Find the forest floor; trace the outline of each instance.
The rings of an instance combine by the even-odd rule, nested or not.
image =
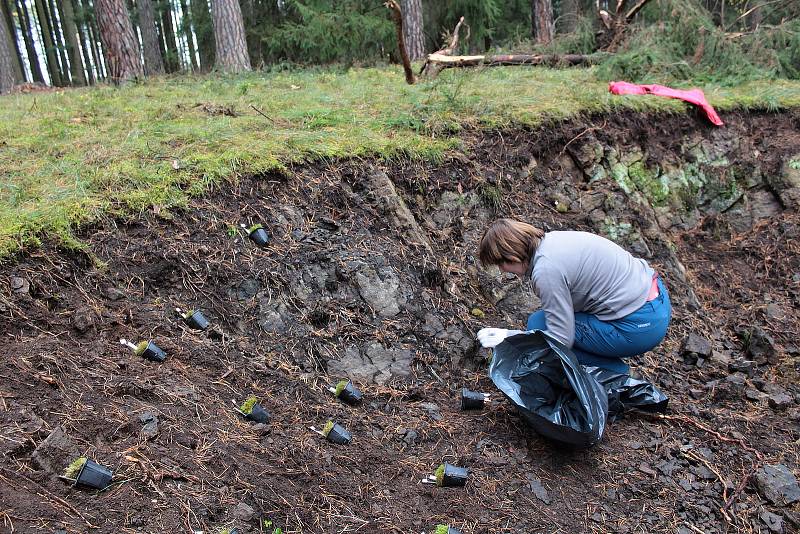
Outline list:
[[[669,109],[643,111],[615,109],[527,127],[460,127],[437,158],[424,158],[407,146],[385,159],[376,154],[248,166],[245,145],[231,142],[231,160],[249,171],[199,196],[186,178],[152,184],[158,191],[183,191],[180,203],[145,202],[154,191],[118,177],[65,197],[64,208],[91,205],[107,215],[76,217],[68,240],[52,235],[41,197],[36,218],[17,226],[15,243],[29,243],[0,268],[0,532],[223,532],[340,533],[344,532],[431,533],[436,524],[450,524],[466,533],[641,532],[796,532],[800,527],[800,488],[790,480],[800,467],[800,355],[800,220],[793,183],[800,163],[800,117],[797,112],[723,112],[726,129],[712,129],[701,117]],[[537,303],[528,286],[477,266],[474,249],[485,225],[500,214],[526,219],[546,229],[583,229],[607,235],[649,261],[665,277],[675,308],[670,332],[661,346],[633,362],[634,374],[651,381],[671,398],[666,417],[632,413],[610,425],[603,440],[590,450],[572,451],[537,436],[498,393],[486,373],[488,353],[473,338],[482,326],[520,327]],[[660,201],[627,189],[617,175],[597,168],[620,169],[626,154],[637,154],[625,168],[667,168],[670,158],[714,176],[685,201],[678,221]],[[100,492],[73,487],[56,476],[79,454],[114,469],[112,485]],[[444,461],[470,469],[466,488],[440,488],[419,483]],[[119,344],[120,338],[155,341],[168,355],[162,364],[141,359]],[[361,406],[347,407],[326,390],[345,376],[353,379],[365,396]],[[352,445],[336,446],[310,430],[332,419],[353,433]],[[267,425],[248,422],[235,409],[252,393],[270,413]],[[459,411],[461,387],[494,393],[484,411]],[[206,333],[189,329],[173,310],[201,309],[213,325]],[[263,223],[272,241],[259,249],[238,226]],[[144,194],[137,217],[115,203]],[[687,354],[683,347],[690,333],[707,345]],[[173,170],[174,154],[163,152],[166,162],[140,161]],[[698,147],[715,158],[701,164]],[[247,153],[263,155],[255,139]],[[257,116],[245,117],[255,133]],[[145,132],[133,127],[126,139]]]

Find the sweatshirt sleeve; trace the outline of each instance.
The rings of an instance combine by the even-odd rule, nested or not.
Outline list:
[[[541,258],[537,263],[532,274],[532,279],[535,291],[541,300],[547,327],[547,331],[571,349],[574,342],[575,328],[574,310],[571,293],[563,273],[551,265],[546,258]]]

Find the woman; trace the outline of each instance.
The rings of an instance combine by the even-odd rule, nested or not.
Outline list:
[[[480,242],[479,257],[483,266],[496,265],[504,272],[509,272],[532,280],[535,293],[541,300],[542,308],[528,317],[527,330],[545,330],[572,350],[582,365],[602,367],[623,373],[629,373],[629,367],[622,359],[645,353],[658,345],[665,336],[671,316],[671,305],[665,285],[645,260],[636,258],[616,244],[600,236],[585,232],[569,231],[545,232],[529,224],[509,219],[499,219],[488,228]],[[494,347],[505,339],[508,330],[485,328],[478,332],[478,338],[484,347]]]

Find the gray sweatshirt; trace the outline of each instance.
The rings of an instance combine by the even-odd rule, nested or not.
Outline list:
[[[604,321],[619,319],[637,310],[645,303],[652,284],[653,270],[645,260],[636,258],[612,241],[591,233],[572,231],[554,231],[545,234],[536,251],[530,265],[530,274],[534,290],[541,300],[548,331],[567,346],[572,347],[575,334],[574,313],[581,312],[592,314]]]

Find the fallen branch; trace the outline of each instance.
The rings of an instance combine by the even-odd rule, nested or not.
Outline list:
[[[460,28],[464,22],[464,17],[462,16],[452,32],[448,46],[434,53],[429,55],[420,72],[423,77],[430,78],[435,78],[444,67],[440,63],[430,62],[430,56],[450,56],[458,45]],[[469,28],[467,25],[467,36],[465,39],[469,37]]]
[[[399,49],[407,83],[411,85],[415,83],[416,79],[413,72],[405,44],[403,31],[402,12],[400,7],[396,0],[387,0],[384,5],[391,10],[395,22]]]
[[[426,63],[438,65],[440,70],[445,68],[477,66],[538,65],[578,65],[595,63],[602,55],[596,55],[568,54],[562,55],[544,54],[540,55],[522,54],[486,55],[458,56],[451,56],[435,53],[429,55]]]

